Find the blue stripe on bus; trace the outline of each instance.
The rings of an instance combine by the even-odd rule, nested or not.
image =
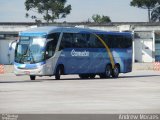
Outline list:
[[[43,32],[32,33],[28,33],[22,32],[18,35],[23,36],[33,36],[31,37],[42,36],[47,35],[47,33]]]

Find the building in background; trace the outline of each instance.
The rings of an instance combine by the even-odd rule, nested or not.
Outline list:
[[[133,33],[133,59],[134,61],[132,62],[137,62],[142,63],[160,61],[160,23],[145,23],[141,22],[143,23],[114,23],[104,24],[84,23],[65,23],[53,24],[51,25],[58,26],[70,26],[83,27],[100,30],[109,31],[129,31]],[[15,43],[12,42],[18,39],[18,33],[25,30],[29,29],[33,27],[37,27],[35,23],[0,23],[0,64],[13,64],[14,60],[14,53]],[[9,47],[12,43],[12,48],[9,48]],[[46,24],[41,24],[44,25]]]
[[[19,32],[23,31],[35,26],[35,24],[33,23],[0,23],[0,64],[13,64],[14,60],[14,50],[16,45],[17,44],[12,42],[18,39],[18,36]],[[12,45],[12,46],[9,45],[13,44]]]

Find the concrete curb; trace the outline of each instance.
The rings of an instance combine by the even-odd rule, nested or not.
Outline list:
[[[133,66],[133,70],[153,70],[154,64],[152,63],[134,63]]]

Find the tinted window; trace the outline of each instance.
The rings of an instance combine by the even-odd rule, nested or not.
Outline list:
[[[132,38],[129,36],[126,36],[124,37],[125,41],[124,45],[126,46],[124,46],[125,48],[132,47]]]
[[[76,33],[78,34],[74,34],[73,39],[73,47],[82,48],[87,48],[88,46],[87,34],[82,34]]]
[[[96,40],[96,47],[100,48],[104,48],[105,47],[101,41],[102,40],[104,41],[104,35],[102,33],[101,35],[97,35],[101,38],[101,40],[97,37]]]
[[[46,50],[47,58],[49,58],[53,56],[55,52],[58,41],[60,34],[61,33],[52,33],[54,34],[49,34],[47,37],[47,39],[51,39],[52,40],[48,42],[46,46]]]
[[[104,46],[101,42],[97,36],[99,36],[103,41],[103,38],[102,37],[104,36],[100,35],[95,36],[97,35],[92,34],[91,33],[88,41],[90,42],[88,43],[90,48],[104,48]]]
[[[62,40],[60,45],[60,49],[69,48],[87,48],[88,47],[87,34],[73,33],[63,33],[63,35]]]
[[[60,49],[69,48],[104,48],[104,46],[100,39],[97,36],[98,36],[103,40],[104,40],[107,45],[111,48],[127,48],[132,46],[132,40],[130,36],[118,35],[112,35],[96,34],[98,35],[96,36],[97,35],[92,34],[88,34],[72,33],[64,33],[62,39],[60,47]]]
[[[96,36],[92,34],[90,34],[88,42],[90,48],[96,48]]]
[[[48,41],[46,48],[46,55],[47,59],[52,57],[54,54],[55,50],[54,41],[53,40],[49,42]]]
[[[72,42],[73,44],[73,34],[71,33],[63,33],[63,34],[60,46],[60,50],[65,48],[69,48],[73,47]]]
[[[132,40],[130,36],[118,35],[105,35],[104,39],[107,45],[111,48],[127,48],[132,46]]]
[[[49,34],[47,37],[47,39],[52,39],[58,41],[60,34],[61,33],[51,33],[53,34]]]

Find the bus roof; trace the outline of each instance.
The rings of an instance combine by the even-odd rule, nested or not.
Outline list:
[[[88,33],[103,34],[107,34],[118,35],[122,34],[120,35],[124,34],[125,35],[129,35],[132,33],[128,32],[110,32],[98,30],[88,29],[84,28],[72,27],[62,27],[50,26],[47,26],[43,27],[39,27],[30,29],[26,31],[20,32],[20,34],[18,35],[23,36],[41,36],[56,32],[60,32],[64,31],[62,32],[75,33]]]

